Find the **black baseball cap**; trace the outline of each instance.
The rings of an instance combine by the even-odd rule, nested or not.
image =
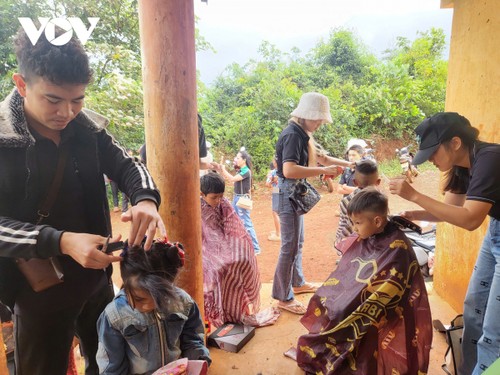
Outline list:
[[[451,139],[456,131],[460,128],[467,127],[471,127],[469,120],[455,112],[441,112],[425,119],[415,130],[417,141],[419,145],[419,149],[412,161],[412,165],[418,165],[428,160],[438,148],[442,142]]]

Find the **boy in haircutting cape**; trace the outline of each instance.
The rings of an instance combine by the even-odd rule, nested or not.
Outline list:
[[[431,314],[425,285],[414,253],[405,235],[387,219],[388,209],[387,197],[375,189],[368,187],[357,194],[349,203],[348,211],[355,233],[342,241],[338,246],[344,253],[337,268],[329,277],[310,300],[306,313],[300,321],[310,332],[298,338],[297,363],[308,374],[375,375],[418,375],[427,373],[432,337]]]

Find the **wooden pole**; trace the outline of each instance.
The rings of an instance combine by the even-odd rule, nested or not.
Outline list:
[[[2,324],[0,322],[0,374],[9,374],[7,364],[5,345],[3,338],[2,328]]]
[[[186,263],[178,284],[195,299],[203,313],[203,279],[201,249],[201,218],[199,176],[199,159],[197,117],[194,10],[193,0],[139,0],[139,14],[143,76],[146,142],[148,168],[152,174],[161,193],[162,199],[160,214],[165,222],[169,239],[183,243],[186,250]]]

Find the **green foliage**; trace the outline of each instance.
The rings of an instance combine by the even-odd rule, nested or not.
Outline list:
[[[398,158],[391,158],[378,163],[378,167],[380,175],[381,175],[383,180],[386,178],[391,178],[404,177],[402,172],[402,168]],[[436,170],[436,167],[432,164],[427,162],[418,166],[419,174],[429,170]],[[418,176],[415,178],[419,178]]]
[[[374,59],[372,55],[366,52],[366,47],[359,41],[354,32],[339,28],[332,31],[329,38],[326,42],[321,41],[313,51],[316,65],[327,70],[333,70],[337,73],[344,79],[352,79],[357,82],[362,80],[364,76],[364,71]]]
[[[21,25],[17,20],[18,17],[28,17],[35,19],[38,17],[49,16],[50,12],[41,1],[16,1],[0,0],[0,18],[1,22],[0,33],[0,97],[3,98],[12,90],[13,84],[11,79],[12,75],[15,71],[17,64],[13,45],[14,37]]]
[[[409,135],[421,118],[444,109],[447,63],[441,58],[446,45],[443,30],[433,29],[419,33],[414,41],[399,37],[394,48],[387,51],[384,59],[378,60],[350,29],[335,29],[304,56],[296,47],[284,52],[264,40],[259,48],[260,59],[228,66],[222,75],[209,87],[198,81],[198,109],[202,116],[207,138],[213,145],[214,154],[231,160],[243,145],[253,157],[255,177],[262,179],[274,154],[275,143],[303,93],[311,91],[321,92],[329,98],[333,123],[322,127],[313,136],[333,156],[342,156],[349,138],[371,138],[374,134],[380,138],[414,138]],[[94,80],[87,90],[86,106],[108,117],[111,121],[109,129],[117,139],[129,148],[137,150],[144,140],[143,100],[139,30],[137,11],[137,0],[88,0],[84,2],[73,0],[0,0],[0,19],[15,20],[19,17],[59,17],[77,16],[85,22],[87,17],[101,17],[98,25],[85,47],[89,53],[94,71]],[[3,98],[12,88],[11,76],[16,66],[12,43],[13,37],[19,27],[18,22],[3,22],[0,31],[0,94]],[[195,30],[197,50],[213,50],[210,44]]]
[[[74,0],[24,0],[20,1],[0,0],[0,20],[12,20],[12,22],[3,22],[0,31],[0,97],[4,97],[14,88],[11,78],[16,69],[16,61],[13,46],[13,38],[20,26],[17,17],[30,17],[39,26],[37,17],[65,17],[76,16],[86,23],[88,17],[100,17],[97,26],[85,47],[89,54],[94,74],[94,81],[88,88],[86,94],[86,106],[91,109],[104,115],[111,121],[108,130],[126,147],[137,150],[144,141],[143,101],[138,14],[138,0],[87,0],[83,2]],[[196,49],[201,50],[214,50],[211,46],[200,34],[196,28]]]
[[[303,58],[297,48],[288,53],[283,53],[268,42],[263,42],[259,49],[262,59],[258,61],[249,61],[246,65],[231,64],[211,87],[204,87],[199,93],[199,109],[203,116],[207,135],[218,151],[225,155],[234,155],[243,144],[254,157],[257,171],[257,178],[261,177],[274,153],[274,145],[303,92],[314,91],[321,92],[329,98],[333,123],[322,127],[313,136],[333,156],[343,156],[347,142],[351,138],[372,138],[375,134],[379,139],[410,138],[414,128],[425,116],[443,110],[447,70],[447,63],[440,58],[444,48],[444,32],[434,29],[420,33],[414,42],[399,37],[396,48],[387,52],[388,57],[380,61],[370,54],[352,31],[337,28],[331,32],[328,40],[319,42],[317,46]]]

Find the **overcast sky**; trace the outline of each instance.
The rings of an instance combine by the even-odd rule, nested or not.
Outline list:
[[[232,62],[243,64],[252,58],[258,58],[258,47],[263,40],[268,41],[284,52],[288,52],[293,47],[298,47],[304,54],[315,46],[322,37],[327,38],[331,30],[337,27],[345,27],[356,32],[373,53],[381,57],[384,50],[393,47],[397,36],[403,36],[412,40],[417,37],[417,31],[426,31],[432,27],[443,28],[447,37],[446,41],[448,45],[451,32],[452,9],[440,9],[440,0],[208,0],[208,4],[199,0],[195,0],[195,13],[199,18],[198,27],[202,36],[214,47],[217,52],[197,52],[197,67],[201,74],[201,80],[209,85]]]

